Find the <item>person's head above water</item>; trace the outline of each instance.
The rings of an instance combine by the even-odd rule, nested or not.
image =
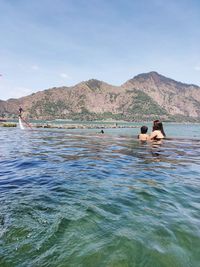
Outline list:
[[[141,132],[142,134],[146,134],[148,130],[148,127],[146,126],[142,126],[141,128]]]
[[[159,120],[154,120],[153,122],[153,126],[154,126],[161,121]]]
[[[156,121],[153,121],[153,131],[157,130],[161,131],[164,136],[166,136],[166,134],[165,134],[162,122],[158,120],[154,120]]]
[[[161,130],[160,124],[156,123],[153,127],[154,132],[156,130]]]

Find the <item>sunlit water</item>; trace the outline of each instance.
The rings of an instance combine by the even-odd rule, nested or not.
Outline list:
[[[135,136],[136,130],[120,130],[116,129],[105,130],[105,134],[98,134],[94,131],[82,130],[58,130],[40,129],[36,131],[23,131],[19,129],[8,129],[0,128],[0,267],[14,266],[23,267],[34,266],[66,267],[70,266],[103,267],[141,266],[150,267],[200,267],[200,141],[198,137],[199,125],[192,128],[183,125],[180,132],[183,138],[165,140],[162,145],[140,144]],[[176,126],[168,126],[168,132],[172,135],[177,132]],[[189,133],[187,137],[183,134]]]

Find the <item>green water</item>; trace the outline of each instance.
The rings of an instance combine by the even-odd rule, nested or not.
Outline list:
[[[200,141],[197,137],[199,125],[181,125],[178,135],[177,125],[170,125],[165,127],[168,137],[173,133],[179,136],[165,141],[161,145],[141,144],[134,137],[139,129],[107,129],[104,135],[97,134],[95,130],[80,130],[40,129],[36,131],[21,131],[17,129],[0,129],[0,167],[0,267],[50,266],[54,267],[97,267],[124,267],[129,266],[144,267],[200,267]]]

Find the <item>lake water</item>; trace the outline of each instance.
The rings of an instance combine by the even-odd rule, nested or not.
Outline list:
[[[0,267],[13,267],[45,266],[54,267],[94,267],[141,267],[200,267],[200,125],[185,125],[167,124],[165,127],[167,135],[173,139],[166,140],[160,145],[140,144],[136,138],[139,129],[106,129],[104,134],[97,134],[95,130],[77,130],[43,129],[25,131],[15,128],[0,128]]]

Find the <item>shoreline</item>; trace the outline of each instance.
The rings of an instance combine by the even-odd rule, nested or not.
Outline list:
[[[29,122],[32,128],[39,128],[60,129],[107,129],[112,128],[110,129],[127,128],[140,128],[142,124],[147,124],[151,123],[150,121],[132,122],[120,121],[110,122],[110,123],[103,121],[105,122],[95,121],[90,123],[89,121],[82,122],[71,121],[67,123],[57,123],[58,121],[54,123],[48,122]],[[8,121],[6,122],[0,122],[0,127],[8,127],[12,128],[14,127],[18,127],[19,125],[18,121]],[[197,125],[200,124],[200,123],[196,122],[162,122],[165,124],[170,124],[175,125],[173,124],[185,125],[189,125],[193,124]],[[25,128],[29,128],[29,126],[24,123]]]
[[[87,124],[76,123],[70,124],[60,124],[42,123],[30,123],[32,128],[39,128],[58,129],[104,129],[113,128],[111,129],[118,128],[139,128],[142,126],[138,125],[129,125],[103,124],[93,124],[95,123]],[[0,127],[8,127],[12,128],[14,127],[18,127],[19,124],[17,123],[5,122],[7,123],[0,123]],[[30,128],[29,127],[25,125],[26,128]]]

